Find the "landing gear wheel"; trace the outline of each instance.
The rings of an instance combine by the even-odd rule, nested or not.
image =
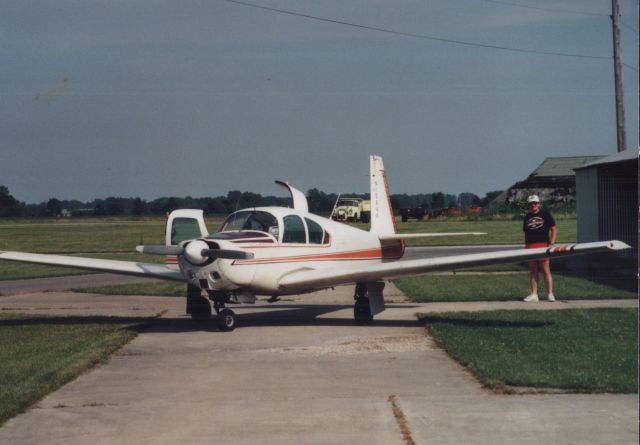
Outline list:
[[[368,298],[364,297],[360,297],[356,299],[354,307],[354,318],[356,323],[360,325],[364,325],[371,324],[373,320],[373,316],[371,315],[369,302]]]
[[[226,332],[234,330],[236,324],[235,313],[229,309],[225,308],[220,310],[217,317],[218,325],[220,330]]]

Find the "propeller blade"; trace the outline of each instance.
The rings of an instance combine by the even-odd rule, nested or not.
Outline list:
[[[244,251],[223,249],[203,249],[201,252],[202,256],[210,258],[235,259],[250,259],[254,257],[253,253]]]
[[[153,245],[140,245],[135,248],[138,252],[146,254],[163,255],[181,255],[185,249],[179,246]]]

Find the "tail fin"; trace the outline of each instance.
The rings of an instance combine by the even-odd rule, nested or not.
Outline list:
[[[392,210],[388,188],[387,180],[385,175],[382,157],[373,154],[370,158],[370,177],[371,221],[370,232],[380,235],[388,235],[396,233],[396,228]]]

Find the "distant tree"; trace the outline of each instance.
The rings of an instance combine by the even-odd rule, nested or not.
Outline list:
[[[307,191],[307,197],[310,211],[314,213],[330,212],[332,209],[336,199],[336,195],[329,195],[321,191],[316,188],[314,188]]]
[[[105,201],[105,206],[106,214],[109,215],[116,216],[123,215],[125,210],[124,202],[123,198],[109,197]]]
[[[431,205],[433,209],[441,209],[445,207],[445,197],[443,193],[441,192],[437,192],[432,195]]]
[[[486,193],[485,197],[481,200],[481,204],[483,207],[490,203],[492,201],[499,195],[503,192],[501,190],[497,190],[495,191],[491,191]]]
[[[61,201],[55,198],[50,198],[52,199],[49,199],[46,205],[46,210],[48,215],[56,217],[61,215],[62,209],[63,209]]]
[[[464,208],[468,207],[476,202],[479,202],[480,198],[476,195],[473,193],[467,192],[463,192],[465,193],[460,193],[458,196],[458,203],[460,207]]]
[[[10,194],[9,189],[5,186],[0,186],[0,217],[17,216],[21,213],[23,204],[18,201]]]
[[[137,196],[133,201],[132,214],[135,215],[142,215],[146,213],[146,202]]]

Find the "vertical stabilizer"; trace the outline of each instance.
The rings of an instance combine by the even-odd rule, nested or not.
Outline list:
[[[387,181],[385,174],[382,157],[373,154],[370,158],[370,174],[371,224],[370,231],[378,235],[387,235],[396,233],[396,229],[392,211]]]

